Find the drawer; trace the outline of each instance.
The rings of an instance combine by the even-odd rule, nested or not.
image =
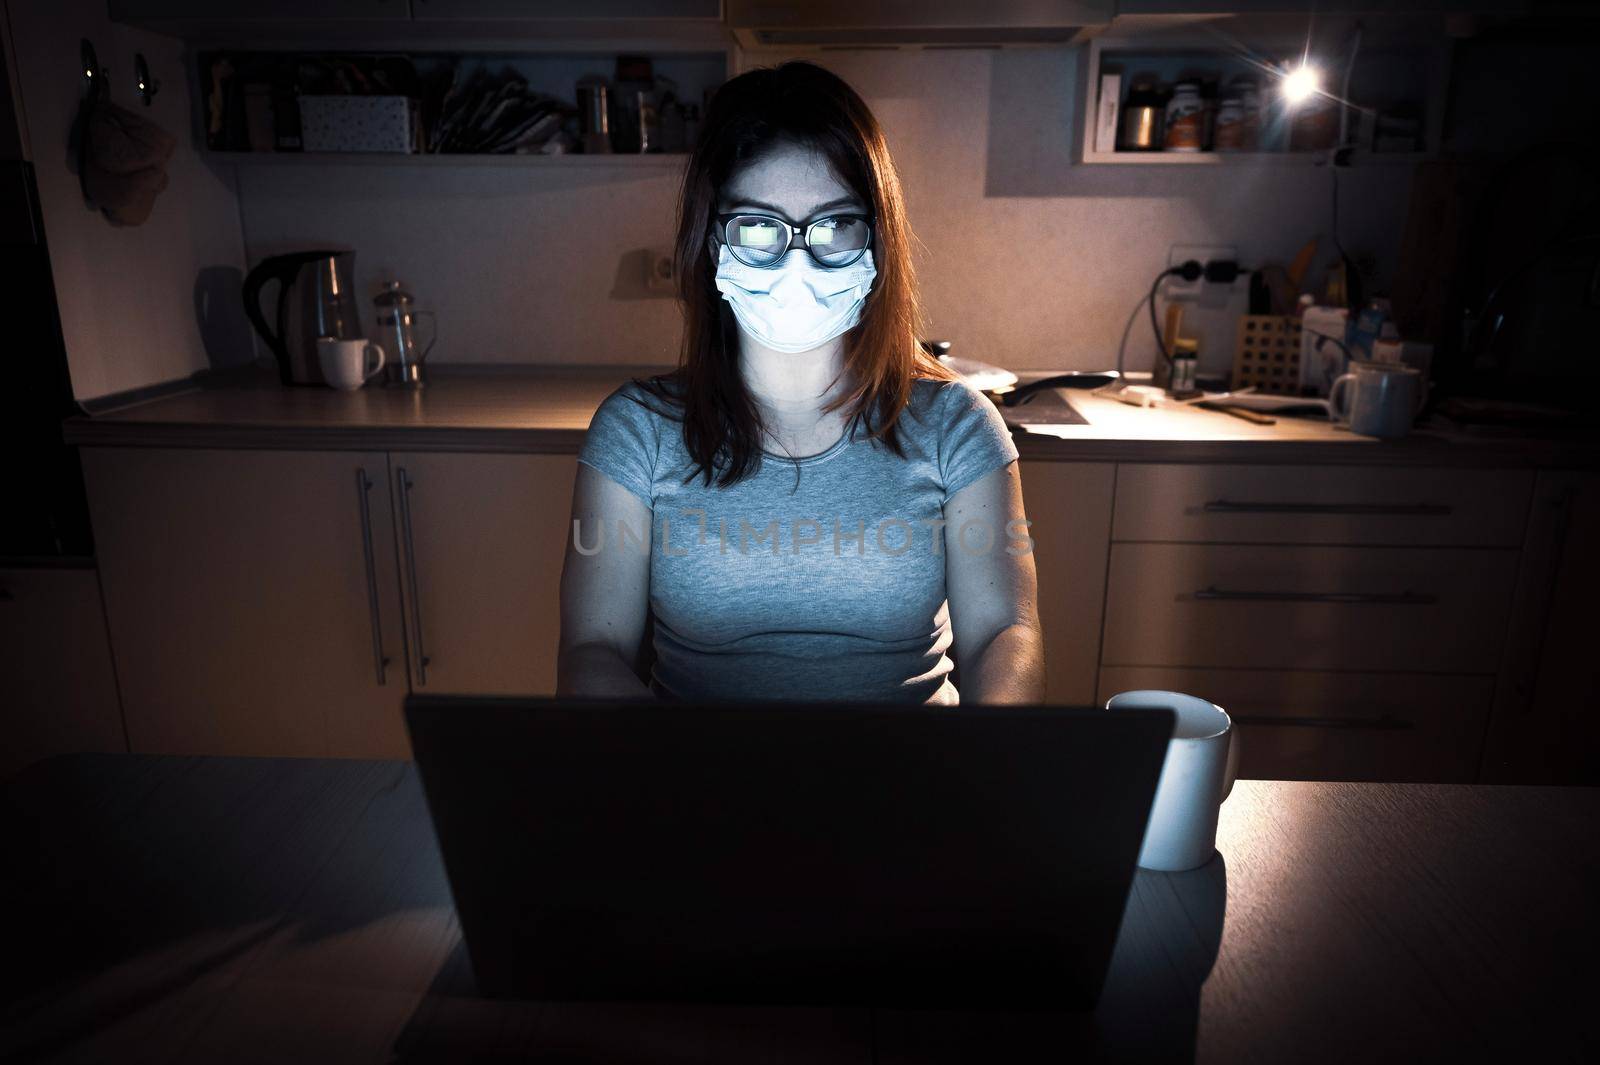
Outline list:
[[[1240,731],[1240,777],[1263,779],[1466,783],[1476,779],[1481,745],[1493,693],[1492,678],[1471,676],[1267,671],[1203,670],[1139,667],[1103,668],[1098,692],[1101,704],[1117,692],[1149,688],[1186,692],[1208,699],[1228,710]]]
[[[1126,541],[1481,546],[1520,546],[1534,479],[1530,472],[1403,468],[1170,465],[1119,465],[1112,539]]]
[[[1517,552],[1507,550],[1155,544],[1112,544],[1101,664],[1286,669],[1387,670],[1493,674],[1496,670],[1515,577]]]

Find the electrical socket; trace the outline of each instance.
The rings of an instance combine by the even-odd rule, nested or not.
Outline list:
[[[1202,265],[1211,260],[1238,260],[1238,252],[1236,246],[1175,244],[1170,247],[1168,267],[1178,266],[1190,259],[1198,260]],[[1203,294],[1204,278],[1190,282],[1173,274],[1166,279],[1162,294],[1168,299],[1197,299]]]
[[[670,293],[676,291],[676,279],[674,269],[674,255],[671,249],[657,248],[648,250],[646,287],[648,291]]]

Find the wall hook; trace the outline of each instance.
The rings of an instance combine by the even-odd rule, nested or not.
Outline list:
[[[137,94],[147,108],[162,85],[159,79],[151,79],[148,64],[142,53],[136,53],[134,58]]]
[[[101,66],[92,43],[86,37],[80,40],[80,74],[86,98],[92,101],[104,99],[109,90],[106,71]]]

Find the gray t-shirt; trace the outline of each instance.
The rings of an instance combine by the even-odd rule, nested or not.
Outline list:
[[[897,422],[904,458],[855,427],[825,451],[794,460],[763,451],[759,472],[728,488],[706,486],[701,473],[683,483],[693,465],[683,444],[681,424],[661,401],[630,381],[612,392],[596,411],[578,458],[643,500],[653,511],[652,528],[620,529],[616,517],[578,531],[579,551],[648,550],[655,658],[650,687],[662,698],[845,700],[955,704],[959,695],[949,680],[951,633],[945,583],[946,549],[957,544],[958,529],[943,527],[943,506],[954,493],[1018,457],[1008,429],[993,403],[968,383],[917,379],[909,406]],[[969,528],[960,549],[1004,551],[1007,541],[1000,529],[986,547],[982,530]]]

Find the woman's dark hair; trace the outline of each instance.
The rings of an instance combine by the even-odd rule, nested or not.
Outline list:
[[[872,247],[876,275],[858,324],[845,335],[844,374],[852,385],[824,410],[847,409],[847,433],[860,426],[869,439],[880,439],[897,455],[903,454],[894,428],[918,378],[957,380],[959,376],[920,347],[922,324],[911,257],[912,240],[899,179],[879,124],[858,94],[837,75],[807,61],[790,61],[773,68],[754,68],[717,88],[683,180],[675,255],[685,327],[678,369],[640,385],[670,402],[683,426],[684,441],[697,473],[725,488],[754,472],[760,461],[761,418],[739,375],[737,323],[715,285],[715,266],[709,242],[719,192],[736,169],[782,143],[820,151],[839,178],[861,197],[875,220]]]

